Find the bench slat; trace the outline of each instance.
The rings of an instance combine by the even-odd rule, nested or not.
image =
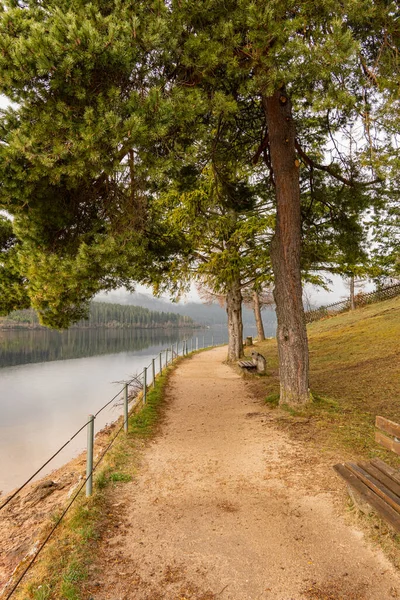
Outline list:
[[[377,428],[392,436],[400,438],[400,425],[390,420],[377,415],[375,424]]]
[[[371,505],[373,509],[399,533],[400,533],[400,516],[396,511],[377,495],[357,477],[342,464],[338,464],[333,467],[343,479],[361,495],[363,499]]]
[[[400,498],[381,483],[375,479],[365,471],[357,465],[353,463],[347,463],[346,467],[357,477],[374,492],[380,497],[395,510],[400,513]]]
[[[375,466],[370,462],[359,462],[358,465],[360,467],[370,475],[376,479],[397,496],[398,496],[400,500],[400,484],[394,480],[380,469]]]
[[[400,485],[400,472],[396,469],[387,464],[383,461],[381,459],[375,458],[370,461],[371,464],[377,468],[383,473],[389,477],[395,482]]]
[[[245,368],[252,368],[256,369],[257,368],[255,364],[251,361],[239,361],[239,366]]]
[[[397,454],[400,454],[400,442],[397,442],[378,431],[376,431],[375,434],[375,441],[380,444],[387,449]]]

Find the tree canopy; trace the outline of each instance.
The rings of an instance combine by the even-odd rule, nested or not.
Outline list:
[[[399,127],[399,8],[392,0],[347,0],[343,2],[299,0],[226,0],[153,2],[56,0],[5,0],[0,15],[0,90],[17,105],[3,111],[0,123],[0,206],[13,216],[12,226],[2,225],[7,241],[2,246],[1,276],[8,294],[1,311],[29,303],[38,310],[44,323],[62,327],[86,314],[90,298],[99,290],[139,281],[159,282],[204,245],[204,232],[214,225],[225,227],[234,214],[239,228],[238,257],[254,234],[254,185],[259,186],[258,201],[273,199],[275,231],[255,260],[255,270],[265,271],[266,264],[272,263],[277,311],[282,402],[301,403],[309,401],[307,339],[302,301],[301,270],[310,271],[313,265],[348,266],[361,251],[365,239],[364,212],[369,207],[388,215],[384,199],[387,180],[399,172],[396,146]],[[213,283],[218,287],[229,279],[237,250],[231,246],[213,261],[218,271]],[[193,215],[191,235],[170,218]],[[218,221],[209,216],[211,204],[218,205]]]

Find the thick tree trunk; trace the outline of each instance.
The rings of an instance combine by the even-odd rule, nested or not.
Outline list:
[[[295,143],[295,131],[290,100],[283,88],[272,96],[263,98],[268,130],[270,154],[276,190],[277,213],[275,233],[271,248],[271,255],[275,281],[274,296],[278,321],[277,334],[280,382],[280,403],[293,405],[304,404],[311,400],[308,384],[309,363],[306,327],[302,297],[302,290],[300,264],[301,246],[301,221],[299,171],[299,164],[296,158]]]
[[[240,282],[238,281],[230,283],[226,297],[226,307],[228,318],[228,361],[234,361],[240,359],[243,355],[243,334],[242,311],[242,298]]]
[[[265,333],[262,319],[261,312],[259,297],[258,292],[254,291],[253,293],[254,311],[255,318],[257,330],[258,341],[262,341],[265,340]]]

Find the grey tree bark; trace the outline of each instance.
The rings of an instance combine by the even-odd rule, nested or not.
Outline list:
[[[240,359],[243,355],[243,333],[242,310],[242,298],[240,281],[238,280],[232,282],[229,284],[226,296],[226,307],[228,318],[228,361],[234,361]]]
[[[308,384],[309,372],[309,361],[308,344],[302,296],[300,261],[301,249],[301,220],[299,174],[299,163],[296,156],[295,143],[295,127],[292,116],[291,102],[283,87],[269,97],[265,97],[263,102],[268,130],[270,155],[276,191],[277,215],[275,232],[271,247],[271,255],[275,281],[274,296],[278,321],[277,334],[280,382],[280,403],[294,405],[306,404],[311,401]]]
[[[254,312],[257,330],[258,341],[262,341],[265,340],[265,334],[264,327],[262,319],[260,303],[258,291],[254,290],[253,294]]]

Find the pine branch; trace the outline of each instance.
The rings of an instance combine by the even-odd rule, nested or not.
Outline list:
[[[378,183],[382,182],[382,178],[377,178],[373,180],[366,182],[355,181],[351,179],[344,177],[338,173],[336,171],[331,165],[323,165],[317,162],[310,158],[308,154],[303,150],[299,142],[296,139],[295,143],[295,147],[303,161],[310,167],[316,169],[326,172],[339,181],[346,185],[350,187],[355,187],[356,185],[366,187]]]

